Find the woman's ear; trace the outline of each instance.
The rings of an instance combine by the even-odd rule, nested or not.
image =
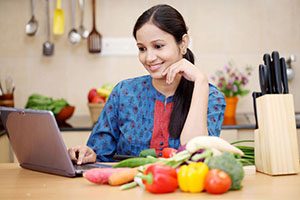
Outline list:
[[[182,36],[182,40],[180,46],[182,56],[183,55],[185,55],[186,54],[189,43],[189,38],[188,34],[185,34]]]

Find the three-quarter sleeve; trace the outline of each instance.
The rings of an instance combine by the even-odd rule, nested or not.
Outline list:
[[[219,136],[221,131],[222,125],[224,118],[224,112],[226,105],[223,93],[219,91],[216,87],[210,84],[209,96],[208,105],[207,122],[208,134],[211,136]]]
[[[120,135],[120,131],[118,127],[118,108],[119,102],[118,104],[119,98],[119,84],[113,90],[101,113],[97,122],[94,127],[90,136],[88,140],[87,145],[94,150],[97,155],[97,161],[108,162],[113,160],[112,158],[116,151],[117,145],[118,140]]]

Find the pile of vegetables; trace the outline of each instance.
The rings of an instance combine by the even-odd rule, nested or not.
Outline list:
[[[241,149],[233,145],[218,137],[206,136],[199,136],[191,140],[185,145],[176,150],[171,148],[166,148],[162,157],[157,158],[154,149],[148,149],[141,152],[139,157],[126,159],[118,163],[111,168],[90,169],[82,175],[89,181],[98,184],[108,184],[114,186],[120,185],[121,190],[129,189],[138,186],[149,192],[157,194],[175,192],[178,188],[183,192],[197,193],[205,191],[212,194],[221,194],[231,190],[238,190],[242,188],[242,181],[244,177],[243,163],[239,161],[246,155]]]
[[[63,98],[59,99],[53,99],[53,98],[38,94],[33,94],[31,95],[30,95],[26,104],[25,108],[33,109],[38,110],[45,110],[52,111],[55,115],[59,113],[64,107],[69,105],[69,103],[64,99]]]

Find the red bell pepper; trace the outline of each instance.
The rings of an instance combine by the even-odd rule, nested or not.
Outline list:
[[[145,171],[143,176],[141,176],[145,185],[146,190],[152,193],[158,193],[156,194],[163,193],[168,193],[173,192],[177,189],[178,185],[176,169],[173,168],[169,166],[158,164],[153,164],[148,167]]]

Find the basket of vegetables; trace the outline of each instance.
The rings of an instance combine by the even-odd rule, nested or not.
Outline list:
[[[87,96],[88,100],[88,106],[90,114],[91,120],[94,123],[96,123],[100,115],[111,92],[114,86],[108,83],[101,86],[101,87],[97,89],[95,88],[90,89]]]

